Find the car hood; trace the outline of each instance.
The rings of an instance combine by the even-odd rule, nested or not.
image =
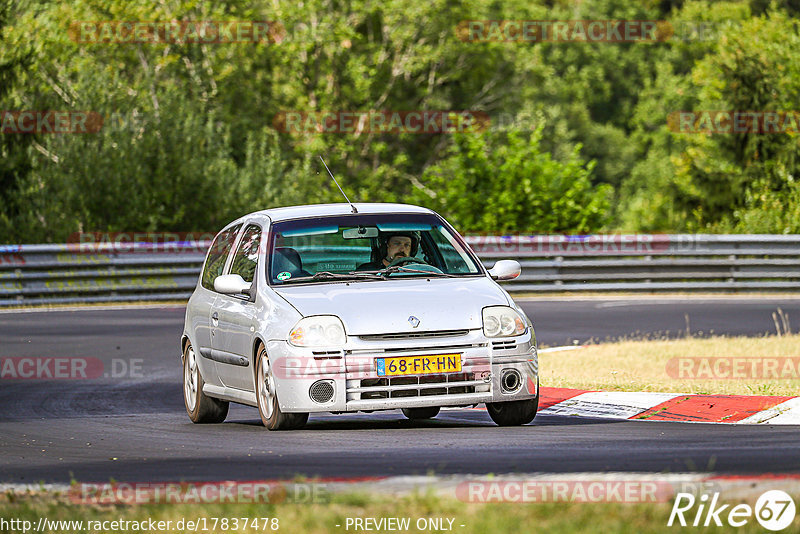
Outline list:
[[[388,333],[482,328],[482,308],[493,305],[509,305],[508,299],[496,283],[487,277],[435,279],[391,279],[383,281],[366,281],[346,283],[325,283],[302,286],[276,288],[276,292],[290,303],[303,315],[335,315],[342,319],[347,333],[353,335],[383,334]],[[419,325],[414,329],[408,319],[412,316],[419,319]]]

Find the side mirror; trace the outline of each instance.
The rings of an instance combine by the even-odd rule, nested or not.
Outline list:
[[[251,283],[244,281],[240,275],[236,274],[230,274],[217,277],[214,282],[214,287],[217,292],[232,295],[239,295],[244,294],[251,289]]]
[[[521,273],[521,265],[515,260],[498,260],[495,264],[488,272],[491,277],[495,280],[511,280],[517,278]]]

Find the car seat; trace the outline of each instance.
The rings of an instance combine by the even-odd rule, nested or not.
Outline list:
[[[299,254],[295,249],[288,247],[276,247],[274,250],[274,255],[272,260],[271,279],[276,281],[278,273],[289,272],[292,278],[307,276],[311,276],[311,273],[303,269],[302,262]]]

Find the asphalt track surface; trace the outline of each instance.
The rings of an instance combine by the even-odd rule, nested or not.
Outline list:
[[[233,404],[226,423],[219,425],[192,425],[183,408],[178,340],[185,315],[182,308],[95,310],[0,314],[0,357],[88,356],[102,359],[106,371],[114,369],[113,359],[130,367],[124,376],[82,380],[0,380],[0,482],[139,481],[246,480],[288,478],[298,475],[329,477],[365,477],[413,474],[474,474],[524,472],[668,472],[764,473],[800,472],[800,426],[738,426],[636,421],[607,421],[572,417],[538,416],[531,425],[513,428],[496,428],[484,410],[444,410],[434,421],[410,422],[397,411],[342,415],[312,415],[304,431],[269,432],[261,426],[256,409]],[[687,313],[692,333],[762,335],[775,332],[771,313],[780,307],[798,327],[800,300],[785,299],[707,300],[688,298],[664,300],[531,300],[522,303],[536,323],[540,344],[551,345],[624,337],[639,338],[685,335]]]

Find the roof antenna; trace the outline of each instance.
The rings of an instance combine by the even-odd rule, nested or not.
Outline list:
[[[330,170],[321,155],[319,157],[331,177],[348,203],[351,207],[352,213],[357,214],[358,212],[355,206],[349,199],[344,192],[336,179],[333,174]]]

